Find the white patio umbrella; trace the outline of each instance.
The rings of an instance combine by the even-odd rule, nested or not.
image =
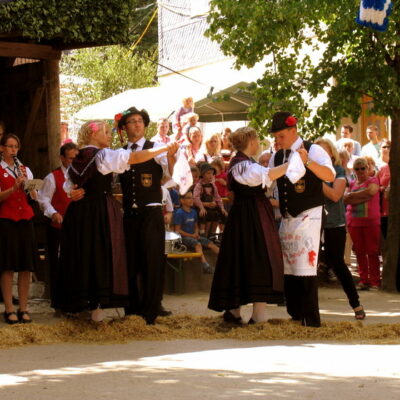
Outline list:
[[[171,90],[159,86],[153,87],[137,89],[132,89],[116,95],[107,99],[85,107],[75,114],[72,118],[84,121],[95,119],[106,120],[113,120],[115,115],[133,106],[140,110],[145,109],[149,114],[152,121],[156,121],[160,118],[167,118],[176,110],[181,106],[181,96],[185,95],[174,91],[172,94]]]

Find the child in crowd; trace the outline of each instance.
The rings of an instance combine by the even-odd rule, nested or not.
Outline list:
[[[197,212],[193,207],[193,193],[189,191],[185,194],[180,196],[181,205],[180,209],[175,210],[174,215],[174,219],[175,231],[181,235],[183,244],[201,254],[201,258],[202,268],[204,273],[212,274],[214,272],[214,268],[210,266],[205,257],[203,251],[203,247],[208,248],[218,255],[219,248],[211,241],[203,236],[199,235],[198,220]]]
[[[199,209],[200,234],[208,236],[215,234],[218,223],[225,223],[225,218],[228,214],[225,209],[217,188],[214,182],[214,176],[216,171],[209,163],[203,163],[201,166],[200,175],[200,179],[194,188],[193,199],[194,197],[194,203]]]
[[[200,171],[198,167],[196,166],[191,166],[191,171],[193,180],[193,184],[191,189],[193,192],[194,187],[198,182],[200,178]]]
[[[167,189],[163,186],[161,186],[162,194],[162,207],[163,211],[164,223],[167,227],[171,224],[172,220],[172,214],[174,210],[174,207],[171,198],[169,190]]]
[[[175,114],[173,128],[175,134],[181,126],[181,119],[183,115],[194,112],[193,111],[193,105],[194,105],[192,97],[182,98],[182,105],[179,109]]]
[[[223,160],[220,158],[218,158],[213,161],[212,161],[210,165],[216,170],[215,179],[215,184],[217,188],[219,195],[223,198],[224,198],[228,197],[227,178],[227,174],[225,171],[225,166]]]

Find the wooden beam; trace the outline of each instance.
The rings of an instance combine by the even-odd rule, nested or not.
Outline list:
[[[45,68],[46,90],[47,114],[46,116],[47,124],[48,155],[50,171],[58,167],[60,163],[59,154],[59,150],[61,142],[60,105],[60,91],[59,76],[60,72],[59,67],[59,62],[55,60],[49,60],[44,62]]]
[[[14,42],[10,42],[0,41],[0,57],[17,57],[34,59],[53,60],[59,60],[61,57],[61,51],[55,50],[52,46],[46,45],[31,44]]]

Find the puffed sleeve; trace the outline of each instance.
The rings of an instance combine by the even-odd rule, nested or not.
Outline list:
[[[130,168],[130,164],[128,164],[129,158],[132,151],[127,149],[122,149],[114,150],[106,148],[99,151],[96,157],[96,164],[98,171],[104,175],[114,172],[117,173],[122,173],[126,171]]]
[[[250,162],[246,160],[239,163],[235,165],[232,169],[232,174],[235,180],[241,184],[246,185],[252,187],[262,185],[263,188],[271,186],[272,182],[268,175],[269,169],[264,167],[259,164]]]

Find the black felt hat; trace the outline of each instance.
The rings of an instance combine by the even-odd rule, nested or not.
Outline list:
[[[200,169],[200,175],[203,176],[207,171],[212,170],[213,170],[215,176],[217,170],[208,163],[205,162],[201,164]]]
[[[273,115],[272,121],[272,125],[269,131],[271,133],[296,126],[297,122],[297,118],[290,113],[288,112],[278,112]]]
[[[139,110],[135,107],[131,107],[123,112],[122,111],[122,116],[118,121],[118,128],[121,129],[126,123],[127,118],[131,116],[132,115],[141,115],[145,126],[146,127],[148,126],[150,122],[150,118],[148,113],[145,109]]]

